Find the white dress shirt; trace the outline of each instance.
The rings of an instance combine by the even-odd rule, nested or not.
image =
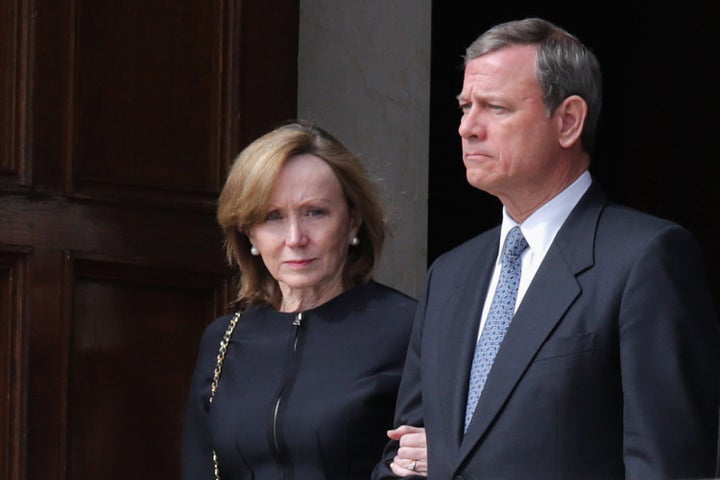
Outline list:
[[[541,207],[529,217],[519,226],[528,244],[528,248],[523,253],[521,259],[521,275],[515,307],[516,311],[527,289],[540,266],[557,233],[573,209],[589,187],[591,182],[590,172],[586,171],[572,183],[572,184]],[[499,278],[501,268],[501,251],[509,230],[518,225],[507,213],[503,206],[503,218],[501,226],[500,246],[484,306],[478,336],[478,340],[484,326]]]

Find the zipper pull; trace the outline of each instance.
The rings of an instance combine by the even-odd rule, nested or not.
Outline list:
[[[302,325],[302,322],[304,318],[303,313],[304,312],[298,312],[295,318],[292,323],[292,325],[299,327]]]

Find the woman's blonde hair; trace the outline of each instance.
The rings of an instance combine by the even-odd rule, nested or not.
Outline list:
[[[282,167],[289,158],[303,154],[311,154],[323,160],[332,168],[340,183],[351,214],[357,216],[361,223],[358,235],[360,241],[357,246],[348,246],[348,257],[344,266],[343,281],[346,289],[370,280],[379,260],[385,236],[385,215],[376,190],[359,159],[339,141],[325,130],[306,122],[294,122],[282,126],[258,138],[245,148],[234,161],[218,200],[217,219],[224,233],[227,260],[238,276],[238,292],[232,303],[235,308],[243,309],[251,304],[262,303],[278,308],[281,298],[279,286],[266,268],[261,258],[250,254],[251,245],[247,233],[251,227],[263,221],[268,211],[272,189]]]

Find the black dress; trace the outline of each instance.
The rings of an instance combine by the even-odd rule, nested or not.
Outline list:
[[[219,344],[231,316],[220,317],[210,324],[203,336],[191,388],[184,429],[182,469],[184,480],[213,479],[212,448],[218,455],[222,480],[245,479],[321,480],[368,479],[387,441],[386,431],[392,427],[394,407],[416,304],[415,300],[375,281],[351,289],[318,308],[301,313],[282,313],[268,307],[254,306],[244,312],[237,325],[228,348],[218,389],[211,405],[208,400]]]

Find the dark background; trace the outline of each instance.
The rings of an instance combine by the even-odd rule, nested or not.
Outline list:
[[[489,2],[434,2],[432,40],[428,263],[445,251],[500,222],[501,206],[498,200],[469,186],[466,181],[457,129],[460,115],[455,98],[462,86],[462,58],[465,48],[482,32],[498,22],[538,15],[557,24],[580,38],[597,56],[603,69],[604,99],[591,171],[614,199],[650,213],[674,220],[691,230],[698,239],[708,260],[716,301],[720,305],[720,258],[714,237],[720,204],[716,175],[720,149],[717,113],[720,109],[720,89],[717,72],[720,68],[720,37],[717,22],[718,5],[710,1],[688,1],[661,8],[657,3],[639,3],[610,10],[589,6],[580,12],[577,2],[557,2],[547,5],[526,1],[495,5]]]

